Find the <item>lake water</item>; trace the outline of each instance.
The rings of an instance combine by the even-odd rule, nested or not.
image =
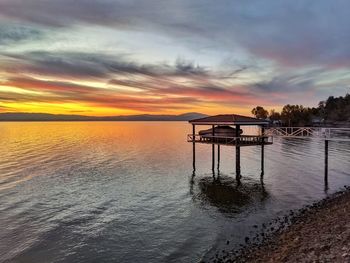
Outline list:
[[[241,152],[242,181],[240,186],[234,180],[235,162],[234,147],[221,147],[220,181],[214,180],[211,170],[211,145],[197,145],[197,164],[194,178],[192,168],[192,144],[186,142],[186,136],[192,129],[186,122],[84,122],[70,123],[51,123],[0,123],[0,262],[195,262],[207,258],[218,250],[232,248],[243,242],[244,237],[254,232],[253,225],[263,223],[320,199],[350,183],[350,143],[330,142],[329,171],[329,189],[325,192],[324,178],[324,142],[316,139],[275,139],[274,144],[265,147],[265,169],[264,186],[260,181],[260,146],[242,147]]]

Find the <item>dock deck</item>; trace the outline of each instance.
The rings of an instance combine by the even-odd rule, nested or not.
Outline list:
[[[246,135],[242,135],[238,137],[216,136],[202,136],[198,134],[188,134],[187,137],[187,141],[190,142],[208,144],[224,145],[231,146],[238,146],[242,147],[245,146],[264,145],[268,145],[273,144],[273,136],[262,136]]]

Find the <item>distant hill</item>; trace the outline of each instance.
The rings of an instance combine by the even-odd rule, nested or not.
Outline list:
[[[40,113],[0,113],[0,121],[185,121],[208,116],[203,114],[193,112],[195,113],[187,113],[179,115],[155,115],[147,114],[139,115],[117,116],[95,117],[86,116],[78,115],[60,115]]]

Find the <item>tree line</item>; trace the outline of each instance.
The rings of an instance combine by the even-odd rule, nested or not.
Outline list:
[[[258,118],[265,119],[269,119],[271,123],[283,125],[288,126],[303,126],[325,124],[331,124],[337,122],[350,122],[350,94],[346,94],[343,98],[343,96],[338,97],[330,96],[327,100],[319,102],[318,107],[305,107],[302,105],[292,105],[288,104],[283,107],[281,113],[273,109],[269,112],[261,106],[258,106],[252,109],[252,114]]]

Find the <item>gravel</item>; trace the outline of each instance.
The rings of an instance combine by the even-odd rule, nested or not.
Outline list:
[[[246,244],[240,250],[228,252],[220,256],[213,257],[212,262],[350,262],[350,188],[345,186],[345,190],[332,195],[321,201],[311,206],[306,207],[296,212],[291,211],[289,216],[277,219],[278,226],[274,225],[273,229],[263,226],[264,232],[256,234],[262,238],[262,242],[251,243],[246,238]]]

